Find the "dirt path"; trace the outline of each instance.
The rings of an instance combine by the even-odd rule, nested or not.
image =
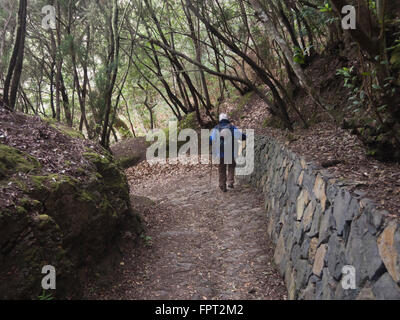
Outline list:
[[[123,246],[123,260],[111,278],[102,280],[102,285],[92,284],[85,298],[96,299],[286,299],[286,290],[280,277],[273,267],[273,249],[266,233],[265,213],[262,207],[262,198],[249,186],[237,184],[234,190],[224,193],[217,191],[217,172],[213,171],[212,188],[207,167],[193,166],[174,166],[173,172],[170,165],[149,168],[145,162],[136,167],[127,170],[127,174],[131,184],[131,191],[135,196],[137,206],[141,208],[139,195],[150,198],[155,203],[142,215],[146,225],[146,233],[139,248],[128,245]]]

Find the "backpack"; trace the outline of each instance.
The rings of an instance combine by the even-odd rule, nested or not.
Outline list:
[[[234,146],[233,142],[234,138],[234,127],[230,124],[226,124],[228,125],[220,125],[218,128],[218,129],[220,136],[220,157],[221,155],[225,156],[224,153],[225,149],[228,150],[231,148],[232,152],[232,158],[233,156],[233,150]],[[229,131],[230,133],[230,141],[229,141],[225,141],[224,135],[225,136],[229,136]],[[230,146],[227,144],[230,142]]]

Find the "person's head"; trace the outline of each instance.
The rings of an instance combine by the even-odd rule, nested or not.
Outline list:
[[[227,114],[223,113],[222,112],[219,116],[219,120],[220,122],[226,120],[224,121],[229,121]]]

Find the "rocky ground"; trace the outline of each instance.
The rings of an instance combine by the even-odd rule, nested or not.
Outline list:
[[[235,189],[225,193],[217,191],[217,170],[213,169],[211,184],[209,165],[159,165],[152,167],[145,161],[137,166],[127,170],[134,205],[144,210],[143,219],[147,226],[146,231],[142,236],[142,243],[137,249],[127,234],[125,243],[121,247],[123,254],[119,267],[107,276],[100,276],[87,285],[85,297],[89,299],[254,299],[286,299],[286,289],[273,264],[273,246],[266,234],[266,220],[261,197],[247,185],[236,184]]]

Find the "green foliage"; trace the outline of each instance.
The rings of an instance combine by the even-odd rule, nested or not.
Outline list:
[[[305,58],[306,60],[304,53],[302,49],[298,47],[295,47],[294,50],[294,54],[293,58],[295,62],[301,65],[304,65],[306,61]]]
[[[354,68],[354,67],[349,68],[345,67],[344,67],[341,69],[337,70],[337,75],[340,75],[344,77],[344,87],[349,88],[353,88],[354,86],[354,82],[356,81],[357,77],[352,75]]]
[[[377,6],[376,5],[376,1],[374,0],[368,0],[368,2],[370,10],[376,11]]]
[[[150,247],[152,247],[153,243],[153,241],[152,237],[147,235],[143,233],[140,236],[140,237],[144,242],[145,246]]]
[[[333,10],[331,6],[330,2],[325,2],[324,5],[322,5],[318,6],[320,12],[326,13],[327,12],[332,12]]]
[[[389,77],[384,80],[384,84],[382,88],[375,80],[377,75],[375,69],[370,72],[365,72],[359,75],[355,74],[354,67],[348,68],[345,67],[337,71],[337,75],[340,75],[344,77],[344,86],[350,90],[348,99],[349,103],[348,109],[351,109],[354,113],[359,115],[368,110],[368,105],[376,108],[377,112],[383,112],[387,109],[387,104],[380,105],[376,105],[377,97],[384,95],[389,97],[395,95],[395,89],[392,87],[393,77]],[[371,83],[370,88],[366,87],[365,81],[366,79],[366,83]]]
[[[400,134],[399,130],[393,124],[395,120],[393,117],[393,106],[390,106],[392,100],[396,99],[396,88],[393,84],[396,78],[392,77],[388,77],[383,80],[379,80],[378,71],[379,67],[372,68],[370,72],[357,73],[353,67],[351,68],[343,68],[336,73],[344,77],[344,86],[349,89],[349,104],[347,108],[353,113],[353,119],[350,119],[350,123],[349,127],[356,131],[363,141],[367,148],[367,155],[372,156],[380,161],[396,160],[400,159],[400,153],[398,149]],[[382,61],[379,55],[374,59],[382,65],[386,65],[386,61]]]
[[[40,168],[40,164],[37,159],[34,158],[25,153],[18,150],[12,147],[7,146],[3,144],[0,144],[0,180],[5,179],[17,172],[28,173],[35,172]]]
[[[349,89],[349,96],[348,100],[350,104],[349,103],[348,109],[351,109],[354,113],[359,114],[363,111],[362,106],[366,103],[367,97],[365,92],[360,85],[359,77],[354,74],[354,67],[349,68],[345,67],[337,71],[337,75],[340,75],[344,77],[344,87]]]
[[[391,57],[390,62],[391,65],[393,69],[400,69],[400,46],[399,49],[394,51]],[[400,45],[400,42],[399,43]]]
[[[41,300],[53,300],[56,298],[54,298],[52,293],[51,292],[47,293],[44,289],[42,293],[42,294],[38,296],[38,299]]]
[[[324,18],[323,23],[326,24],[330,24],[339,19],[334,15],[333,14],[333,9],[329,1],[327,2],[325,2],[324,5],[322,5],[318,6],[320,12]]]
[[[391,55],[390,60],[390,64],[392,68],[397,70],[400,69],[400,39],[396,39],[391,47],[390,47],[386,49],[389,55],[390,54]],[[400,35],[400,32],[394,34],[397,36]]]
[[[118,127],[118,130],[124,138],[128,138],[133,136],[132,135],[131,131],[127,128],[122,127]]]

